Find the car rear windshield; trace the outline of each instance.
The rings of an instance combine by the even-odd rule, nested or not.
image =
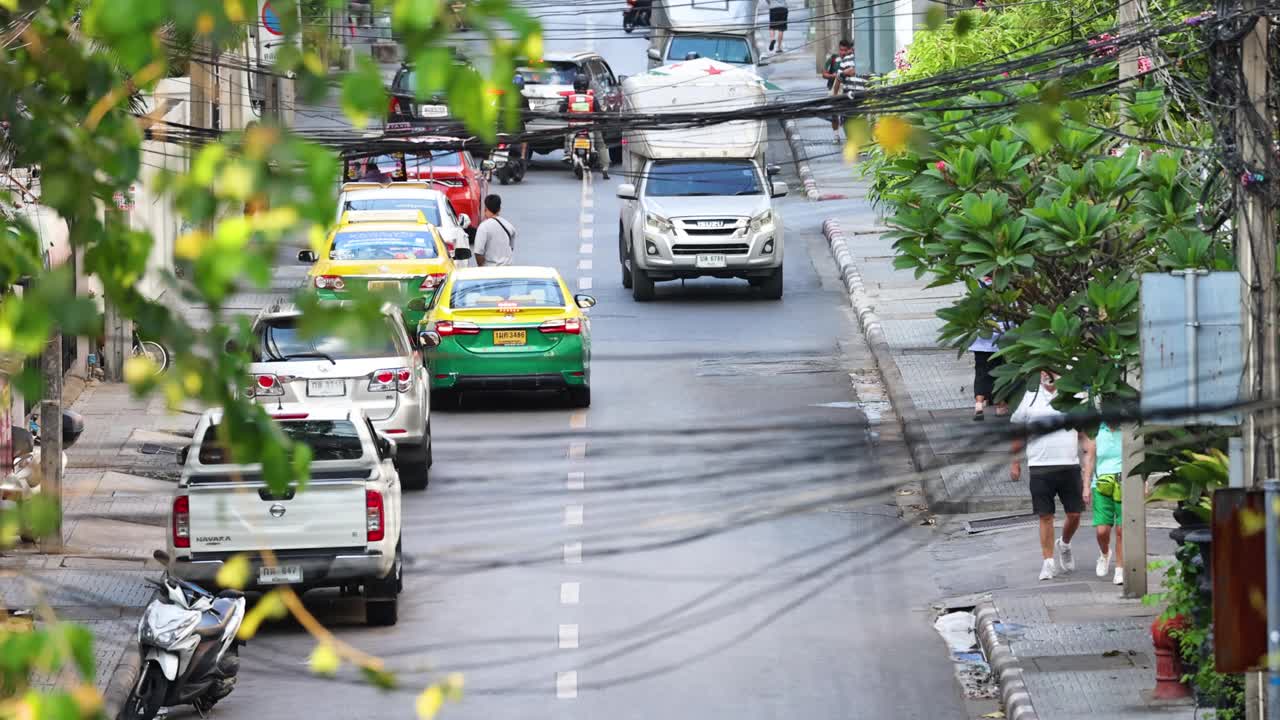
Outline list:
[[[438,250],[432,233],[428,230],[349,230],[336,233],[330,253],[331,260],[419,260],[438,258]]]
[[[371,337],[372,332],[365,336],[355,338],[337,334],[306,338],[302,336],[297,327],[297,317],[267,319],[256,329],[257,343],[253,350],[253,362],[278,362],[294,360],[317,360],[321,361],[365,358],[396,357],[402,354],[388,329],[378,337]],[[379,324],[377,328],[386,329],[387,324]]]
[[[544,67],[521,67],[517,71],[526,84],[537,85],[572,85],[576,77],[582,70],[576,63],[565,61],[548,63]]]
[[[405,153],[405,167],[407,172],[435,167],[443,167],[447,168],[460,166],[464,164],[460,151],[449,149],[423,149]],[[391,174],[399,168],[399,160],[391,155],[378,156],[375,161],[378,169],[387,174]]]
[[[451,296],[451,306],[455,309],[480,308],[495,308],[501,303],[513,303],[522,307],[562,307],[565,303],[559,285],[553,278],[485,278],[483,279],[462,279],[455,282]]]
[[[401,198],[389,198],[379,197],[345,201],[343,211],[417,210],[422,212],[428,222],[438,226],[441,221],[438,204],[434,199],[405,197]]]
[[[676,36],[670,43],[667,59],[672,60],[682,60],[691,59],[691,54],[699,58],[705,58],[733,64],[751,64],[752,60],[748,44],[744,38],[711,36]]]
[[[724,196],[761,194],[762,190],[757,171],[753,163],[746,161],[670,161],[666,162],[656,162],[650,167],[645,193],[650,196],[664,197],[681,196]]]
[[[292,420],[279,423],[280,427],[292,441],[303,443],[312,449],[312,461],[359,459],[363,454],[363,446],[354,422],[347,420],[328,420],[322,421]],[[217,438],[218,425],[210,425],[200,444],[199,463],[206,465],[227,464],[233,462]]]

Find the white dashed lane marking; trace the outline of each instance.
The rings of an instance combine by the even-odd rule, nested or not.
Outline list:
[[[557,698],[562,699],[575,699],[577,696],[577,671],[556,672],[556,690]]]
[[[562,582],[560,590],[560,602],[564,605],[578,605],[580,597],[580,583],[576,582]]]
[[[592,288],[592,279],[589,277],[581,277],[578,281],[578,288],[581,290],[588,290]]]
[[[579,629],[577,624],[560,624],[558,633],[560,649],[577,649],[579,646]]]
[[[582,564],[582,542],[570,542],[563,545],[563,556],[565,564]]]
[[[584,243],[580,245],[579,252],[582,254],[591,254],[593,251],[593,243]]]
[[[592,259],[582,259],[578,261],[578,266],[577,266],[579,270],[592,270]]]
[[[585,457],[586,449],[586,441],[572,441],[569,446],[569,459],[582,459]]]
[[[570,425],[571,429],[582,429],[586,427],[587,423],[586,411],[575,411],[570,417]]]
[[[582,505],[567,505],[564,509],[564,517],[563,522],[565,526],[572,527],[577,527],[582,525],[584,521],[584,509]]]
[[[569,472],[566,481],[566,489],[572,491],[583,490],[585,487],[585,473],[581,472]]]

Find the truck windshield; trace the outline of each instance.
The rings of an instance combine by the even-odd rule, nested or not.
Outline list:
[[[362,442],[354,423],[348,420],[316,421],[282,421],[279,426],[292,441],[304,444],[311,448],[313,461],[359,459],[363,454]],[[205,465],[228,464],[232,461],[225,452],[217,436],[217,425],[210,425],[200,443],[199,462]]]
[[[671,161],[654,163],[649,171],[645,194],[653,197],[758,195],[762,192],[755,166],[749,160],[736,161]]]
[[[693,57],[710,59],[733,64],[752,64],[751,52],[745,38],[725,36],[710,36],[678,35],[671,40],[668,50],[667,59],[677,61],[689,59]]]

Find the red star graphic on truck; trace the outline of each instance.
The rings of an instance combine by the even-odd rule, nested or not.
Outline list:
[[[712,65],[706,69],[707,75],[716,75],[723,74],[723,71],[717,67]]]

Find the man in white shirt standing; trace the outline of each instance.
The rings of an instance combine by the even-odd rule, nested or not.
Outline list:
[[[1084,510],[1083,487],[1089,482],[1093,464],[1094,442],[1086,432],[1063,428],[1066,415],[1050,406],[1056,395],[1056,374],[1042,371],[1039,386],[1033,391],[1026,393],[1011,419],[1013,424],[1025,426],[1027,437],[1013,440],[1010,478],[1017,483],[1022,477],[1021,457],[1025,446],[1033,511],[1039,516],[1039,536],[1043,560],[1039,580],[1051,580],[1055,575],[1071,572],[1075,565],[1070,543],[1080,523],[1080,515]],[[1054,539],[1055,496],[1061,500],[1066,516],[1061,539]]]
[[[489,194],[484,201],[484,219],[477,228],[474,242],[473,253],[477,266],[504,266],[512,264],[514,243],[515,229],[511,223],[499,217],[501,209],[501,197],[495,194]]]

